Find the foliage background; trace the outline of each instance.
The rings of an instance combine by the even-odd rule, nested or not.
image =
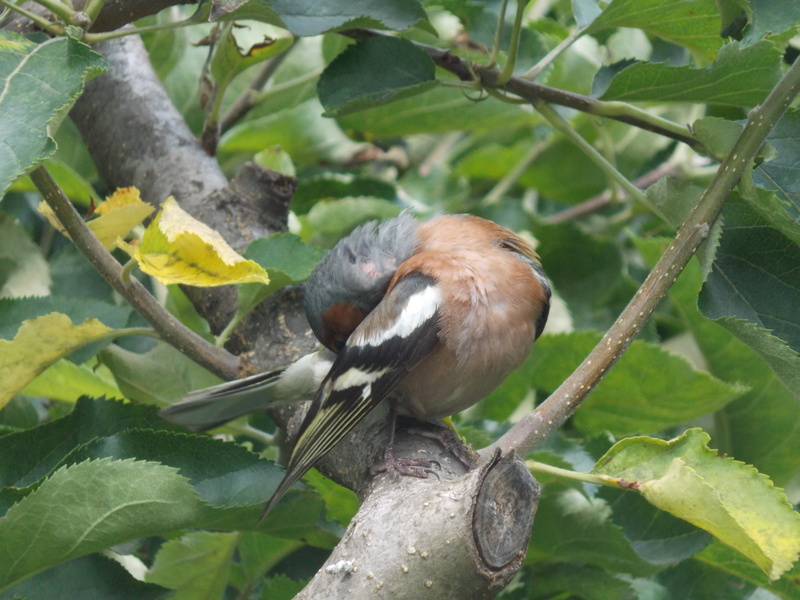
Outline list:
[[[175,105],[230,178],[248,159],[299,179],[289,227],[297,238],[271,238],[263,265],[283,285],[302,280],[321,252],[358,223],[409,208],[421,215],[470,211],[532,236],[557,295],[551,322],[528,362],[488,399],[458,417],[459,429],[478,448],[493,442],[570,374],[617,317],[659,257],[728,152],[751,108],[761,103],[798,53],[799,8],[792,3],[734,0],[532,2],[525,11],[515,74],[542,63],[538,83],[603,101],[593,114],[560,107],[561,116],[623,176],[649,189],[644,197],[632,198],[622,179],[611,175],[527,104],[512,104],[467,86],[407,44],[381,38],[359,43],[331,29],[380,26],[484,64],[489,60],[500,2],[456,0],[388,2],[370,12],[358,2],[334,2],[336,17],[309,3],[270,3],[247,3],[222,21],[216,50],[196,43],[213,28],[197,15],[193,26],[155,30],[142,35],[153,66]],[[55,597],[52,590],[94,591],[95,597],[290,598],[313,575],[357,508],[354,496],[312,472],[306,490],[291,494],[262,529],[251,530],[261,506],[279,479],[282,470],[248,449],[274,460],[273,423],[263,414],[244,422],[220,430],[226,441],[188,434],[160,420],[153,409],[218,379],[165,344],[140,336],[111,337],[99,334],[35,378],[0,411],[0,539],[0,598]],[[698,424],[711,435],[710,446],[765,473],[796,505],[800,497],[800,255],[797,219],[800,212],[800,114],[795,103],[778,124],[753,168],[727,202],[721,220],[629,350],[568,423],[535,452],[536,461],[586,472],[618,440],[635,434],[669,439]],[[103,71],[102,60],[74,38],[33,38],[30,47],[0,46],[4,69],[17,57],[51,52],[33,66],[32,84],[0,94],[0,190],[0,323],[4,380],[22,346],[35,355],[57,342],[41,337],[55,322],[10,347],[23,321],[56,312],[68,315],[67,331],[92,316],[114,331],[147,325],[36,210],[40,196],[25,173],[42,161],[85,214],[91,200],[109,195],[74,124],[63,116],[87,80]],[[507,598],[800,599],[800,574],[796,566],[774,583],[737,551],[629,493],[542,475],[543,492],[527,557],[518,579],[501,594]],[[176,316],[209,340],[213,336],[179,289],[145,281]],[[231,111],[257,73],[267,78],[251,110],[234,121]],[[136,24],[145,27],[192,18],[192,11],[171,7]],[[613,117],[633,117],[666,130],[657,134]],[[553,61],[540,62],[565,39],[572,41]],[[499,48],[509,49],[513,8]],[[203,111],[198,98],[217,92]],[[265,36],[285,40],[261,48]],[[223,123],[218,144],[213,122]]]

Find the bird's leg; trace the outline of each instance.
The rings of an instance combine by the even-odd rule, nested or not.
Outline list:
[[[386,471],[394,477],[401,475],[407,475],[420,478],[427,478],[429,474],[436,474],[432,467],[441,468],[440,462],[434,460],[410,458],[411,457],[400,457],[396,456],[394,446],[395,432],[397,421],[397,413],[395,407],[390,407],[389,430],[389,438],[387,446],[384,453],[384,458],[382,463],[376,463],[372,468],[372,473],[374,474]]]
[[[453,426],[442,426],[431,423],[425,423],[428,427],[417,426],[409,428],[407,431],[411,434],[437,441],[443,448],[441,455],[450,454],[463,464],[467,470],[472,470],[478,466],[477,455],[473,449],[464,443],[458,435]]]

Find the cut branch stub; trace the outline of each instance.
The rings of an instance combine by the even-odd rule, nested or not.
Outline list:
[[[484,563],[489,569],[496,571],[508,568],[516,558],[519,562],[524,558],[531,532],[540,494],[540,486],[522,462],[518,460],[513,452],[501,458],[498,449],[491,462],[482,468],[482,481],[475,502],[473,517],[473,532],[477,549]]]

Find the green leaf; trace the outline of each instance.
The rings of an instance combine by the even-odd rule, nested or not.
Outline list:
[[[71,166],[62,160],[54,157],[45,161],[44,165],[67,196],[77,204],[87,206],[93,200],[97,205],[102,199],[87,180]],[[28,176],[19,179],[11,186],[10,191],[22,191],[29,192],[38,190]]]
[[[120,460],[134,459],[160,462],[165,465],[176,468],[190,483],[203,501],[213,506],[225,508],[259,505],[267,500],[283,477],[283,470],[271,462],[262,459],[239,444],[225,442],[208,436],[166,431],[140,430],[127,429],[111,435],[96,438],[73,450],[63,458],[62,463],[67,465],[105,458]]]
[[[277,576],[266,578],[263,582],[261,593],[259,597],[262,600],[290,600],[296,596],[305,586],[307,582],[303,581],[295,581],[284,575],[277,575]]]
[[[244,254],[245,257],[258,263],[272,276],[272,271],[281,271],[289,277],[292,283],[296,283],[306,280],[319,260],[325,255],[325,251],[317,247],[304,244],[297,235],[287,233],[279,233],[268,237],[255,240],[249,244]]]
[[[750,0],[750,6],[752,10],[752,17],[743,42],[744,46],[752,44],[771,34],[778,34],[792,30],[797,31],[800,20],[800,4],[793,2],[786,2],[782,0]]]
[[[311,471],[304,477],[307,484],[319,494],[325,502],[326,510],[326,516],[330,519],[335,520],[344,525],[350,522],[357,512],[359,505],[358,499],[352,491],[334,482],[315,471]]]
[[[301,542],[283,539],[255,531],[240,532],[240,540],[237,548],[242,577],[247,581],[258,581],[277,562],[301,546]]]
[[[297,214],[306,214],[316,202],[335,198],[358,197],[371,197],[392,200],[397,200],[397,189],[392,183],[372,177],[357,177],[347,174],[325,173],[314,177],[304,178],[299,182],[297,190],[292,198],[292,209]]]
[[[316,97],[295,106],[238,124],[225,133],[220,140],[220,151],[227,153],[252,153],[259,152],[268,146],[278,145],[291,156],[295,164],[314,163],[322,160],[336,162],[344,162],[364,146],[353,141],[343,132],[335,121],[321,117],[323,110]]]
[[[278,146],[273,146],[265,149],[254,155],[253,161],[260,166],[273,171],[292,177],[296,177],[296,170],[290,155]]]
[[[568,305],[576,328],[604,328],[610,326],[636,290],[633,285],[622,277],[623,265],[620,246],[611,239],[587,233],[572,222],[561,225],[550,226],[535,224],[533,232],[540,244],[537,248],[544,269],[558,293]]]
[[[199,507],[193,517],[195,527],[249,529],[257,526],[262,506],[273,492],[283,475],[282,469],[234,443],[227,443],[207,436],[186,434],[158,417],[154,407],[117,402],[80,400],[71,415],[26,431],[0,437],[0,485],[30,486],[24,490],[5,488],[4,504],[16,506],[32,494],[31,486],[60,465],[58,472],[82,461],[112,458],[119,460],[153,460],[180,470],[181,478],[194,491]],[[339,535],[333,535],[324,524],[319,523],[323,508],[323,502],[313,494],[292,492],[263,523],[264,530],[284,537],[301,538],[321,547],[331,547]],[[77,495],[74,502],[92,502]]]
[[[160,407],[168,406],[190,391],[217,384],[222,381],[168,344],[160,344],[143,354],[131,352],[115,345],[107,347],[101,355],[101,360],[111,371],[119,388],[127,398],[144,403],[154,404]]]
[[[778,581],[770,582],[766,575],[752,563],[731,547],[715,540],[695,557],[696,561],[715,568],[723,572],[732,574],[752,584],[768,589],[779,597],[789,600],[800,600],[800,565],[796,564],[793,569],[784,574]]]
[[[535,594],[527,597],[536,599],[563,598],[579,598],[583,600],[639,600],[630,582],[601,568],[571,564],[561,564],[547,567],[540,572],[534,570],[531,591]]]
[[[618,27],[635,27],[696,52],[708,58],[713,58],[722,43],[720,35],[720,16],[715,0],[674,0],[666,3],[661,0],[613,0],[591,24],[586,32],[591,33],[607,28]]]
[[[66,417],[49,422],[32,429],[4,436],[0,440],[0,486],[10,486],[25,487],[33,484],[53,470],[72,449],[86,443],[99,436],[108,436],[130,428],[155,428],[176,431],[182,430],[158,417],[155,407],[111,401],[82,398],[76,404],[72,412]]]
[[[645,577],[659,570],[638,556],[618,526],[611,521],[609,508],[603,500],[587,497],[576,489],[564,488],[557,484],[546,486],[543,490],[534,524],[526,562],[530,564],[543,560],[549,562],[576,561],[582,564],[597,566],[615,572],[622,572]]]
[[[18,34],[0,30],[0,139],[5,140],[0,146],[0,197],[13,181],[53,154],[56,145],[51,136],[60,121],[79,96],[85,82],[105,71],[105,61],[86,45],[70,37],[56,37],[37,44]]]
[[[275,39],[265,39],[259,43],[255,44],[243,51],[238,44],[232,27],[225,31],[222,39],[215,45],[209,68],[212,75],[224,90],[236,76],[248,68],[283,53],[291,46],[293,41],[291,37],[283,37]]]
[[[670,225],[677,228],[683,223],[699,200],[703,192],[703,188],[687,182],[675,180],[666,177],[659,180],[646,190],[646,196],[666,217]]]
[[[0,211],[0,239],[4,240],[0,247],[0,302],[5,303],[9,302],[6,298],[10,297],[43,296],[48,294],[51,283],[50,269],[40,250],[27,234],[21,224],[17,222],[7,213]],[[5,314],[4,306],[0,303],[0,336],[8,339],[13,338],[13,334],[19,326],[21,319],[15,321],[15,327],[9,336],[8,326],[10,319]]]
[[[370,0],[329,0],[323,4],[312,0],[271,0],[270,5],[275,10],[291,32],[299,36],[311,36],[343,27],[350,28],[383,26],[395,30],[403,30],[426,18],[425,12],[416,0],[394,0],[390,2],[374,2]]]
[[[724,452],[754,465],[781,486],[800,474],[800,436],[795,435],[800,425],[800,389],[793,396],[764,359],[758,353],[720,325],[703,317],[697,308],[697,296],[702,284],[702,275],[699,263],[692,260],[669,291],[670,298],[676,305],[693,336],[711,373],[729,382],[740,382],[751,388],[742,397],[725,407],[717,418],[717,433],[714,440]],[[637,240],[636,245],[650,266],[654,265],[671,240]]]
[[[103,459],[62,468],[51,475],[35,490],[10,508],[0,520],[0,537],[4,542],[0,548],[0,591],[46,568],[127,540],[187,527],[199,516],[202,504],[194,490],[176,469],[153,463],[130,460],[118,461]]]
[[[681,436],[668,442],[652,438],[636,437],[623,440],[615,445],[597,464],[593,472],[623,479],[626,486],[636,491],[657,507],[708,531],[752,560],[773,580],[791,567],[800,552],[800,515],[793,510],[782,490],[775,488],[769,479],[750,466],[732,459],[720,457],[706,446],[710,436],[698,429],[690,429]]]
[[[777,600],[777,597],[744,580],[736,573],[731,573],[726,570],[727,565],[721,565],[707,564],[699,560],[690,560],[679,564],[659,574],[657,578],[658,582],[668,590],[667,598],[685,600]],[[753,565],[750,561],[740,555],[739,562]]]
[[[718,410],[742,394],[745,389],[721,381],[704,372],[695,370],[684,357],[667,352],[659,346],[635,340],[629,349],[583,404],[574,417],[576,426],[587,432],[602,432],[607,430],[617,435],[657,431]],[[600,334],[585,331],[568,334],[546,335],[537,341],[536,348],[528,362],[528,377],[537,387],[549,391],[554,390],[578,365],[600,339]]]
[[[800,348],[800,315],[797,309],[800,304],[800,271],[796,268],[800,261],[800,247],[774,229],[746,204],[730,199],[723,212],[725,225],[710,272],[700,293],[699,308],[707,318],[720,319],[721,324],[763,355],[791,390],[800,390],[800,358],[796,355]]]
[[[789,109],[776,125],[768,139],[769,144],[774,147],[777,152],[775,157],[758,165],[753,174],[754,181],[761,187],[770,190],[774,190],[781,199],[788,203],[781,206],[784,220],[791,224],[785,229],[781,228],[787,236],[792,229],[797,232],[797,224],[800,219],[800,173],[798,173],[798,164],[800,164],[800,109]],[[793,238],[795,242],[800,243],[796,232]],[[756,208],[763,203],[756,201]],[[800,9],[800,2],[796,6]]]
[[[347,131],[356,131],[382,138],[423,133],[428,134],[455,131],[497,131],[540,122],[540,118],[520,106],[499,102],[477,101],[463,90],[450,87],[439,86],[431,89],[424,94],[343,116],[337,120],[340,126]]]
[[[718,162],[722,162],[732,148],[739,137],[743,129],[743,124],[717,117],[705,117],[694,122],[692,126],[696,139],[703,143],[704,147],[709,151],[710,156]]]
[[[598,495],[608,502],[613,514],[614,522],[621,527],[636,553],[652,564],[665,565],[678,563],[691,557],[708,545],[713,538],[706,532],[661,510],[644,500],[641,496],[613,488],[603,487],[598,491]]]
[[[698,69],[687,66],[672,67],[665,64],[637,63],[626,68],[615,76],[601,97],[605,100],[708,103],[739,107],[750,107],[761,103],[781,76],[781,54],[770,42],[762,42],[747,48],[741,48],[738,42],[730,42],[721,49],[714,64],[704,69]]]
[[[180,538],[167,541],[156,554],[155,561],[145,577],[147,581],[177,591],[171,598],[175,600],[194,600],[200,598],[207,600],[222,600],[228,583],[232,559],[239,537],[238,533],[216,533],[199,531],[188,533]]]
[[[436,85],[434,62],[427,53],[406,40],[387,37],[375,37],[361,41],[347,48],[325,69],[318,83],[319,98],[326,111],[325,116],[340,116],[423,93]]]
[[[245,314],[265,298],[288,285],[299,283],[307,279],[316,264],[326,252],[317,247],[304,244],[295,234],[279,233],[266,238],[257,239],[249,244],[243,256],[258,263],[266,270],[270,280],[268,285],[246,284],[239,286],[239,305],[237,311],[238,316]]]
[[[51,600],[55,598],[79,598],[83,600],[167,600],[172,592],[155,585],[144,583],[133,578],[125,568],[115,561],[98,554],[91,554],[56,566],[36,575],[0,594],[0,600]]]
[[[360,224],[373,219],[381,219],[394,217],[399,214],[400,208],[395,204],[383,199],[360,197],[362,198],[345,198],[317,203],[304,219],[304,235],[308,235],[313,243],[323,247],[330,247]]]
[[[82,396],[100,397],[104,396],[122,398],[122,393],[113,383],[110,373],[106,370],[101,374],[91,365],[84,364],[78,365],[66,359],[61,359],[47,369],[20,392],[26,395],[74,403]]]

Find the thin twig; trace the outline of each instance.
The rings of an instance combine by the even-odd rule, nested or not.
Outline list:
[[[603,192],[581,203],[542,219],[543,224],[553,225],[562,223],[583,217],[603,209],[611,203],[613,196],[612,189],[607,189]],[[633,185],[642,190],[646,189],[663,177],[672,176],[677,176],[680,171],[679,167],[672,162],[667,161],[633,181]]]
[[[290,47],[284,52],[266,61],[259,71],[252,79],[249,84],[247,89],[238,97],[225,113],[220,120],[220,131],[225,132],[246,115],[256,104],[257,92],[261,91],[264,86],[272,77],[296,44],[296,37]]]
[[[572,32],[534,66],[519,77],[533,81],[557,58],[565,51],[578,39],[584,34],[586,28],[578,28]]]
[[[436,65],[454,74],[463,81],[473,81],[476,76],[483,87],[502,90],[518,96],[530,102],[541,101],[571,108],[583,112],[616,120],[687,144],[694,149],[703,150],[703,146],[691,133],[687,127],[649,113],[635,106],[621,102],[611,102],[601,101],[591,97],[543,85],[515,76],[502,85],[498,84],[500,77],[500,70],[470,63],[447,50],[416,42],[411,42],[417,47],[429,54]],[[364,29],[354,29],[339,32],[344,35],[359,40],[370,37],[390,35],[380,31]]]
[[[42,29],[54,35],[62,35],[64,32],[63,27],[52,22],[42,16],[36,14],[12,3],[8,0],[0,0],[0,6],[5,6],[11,11],[15,12],[30,20]]]
[[[643,205],[666,220],[658,207],[652,204],[648,198],[634,185],[623,176],[610,161],[603,156],[576,131],[571,126],[555,109],[545,102],[538,99],[532,102],[537,111],[547,119],[549,123],[571,141],[607,175],[612,181],[616,183]]]
[[[120,276],[123,268],[102,245],[89,228],[45,167],[39,166],[30,173],[31,179],[45,200],[50,206],[76,246],[97,270],[133,307],[159,334],[161,338],[205,368],[225,379],[235,379],[239,374],[239,358],[224,350],[217,348],[186,327],[157,302],[141,283],[134,279],[126,283]]]
[[[488,206],[499,203],[508,191],[524,173],[528,168],[549,146],[546,140],[542,140],[537,144],[532,145],[528,152],[514,166],[489,192],[485,197],[483,201],[484,206]]]
[[[762,104],[751,111],[746,126],[672,243],[660,259],[618,319],[582,363],[547,400],[519,421],[494,444],[480,451],[483,456],[491,456],[498,447],[505,452],[514,450],[521,455],[526,455],[566,421],[625,351],[706,237],[721,211],[725,201],[785,111],[800,91],[800,60],[796,60]]]

